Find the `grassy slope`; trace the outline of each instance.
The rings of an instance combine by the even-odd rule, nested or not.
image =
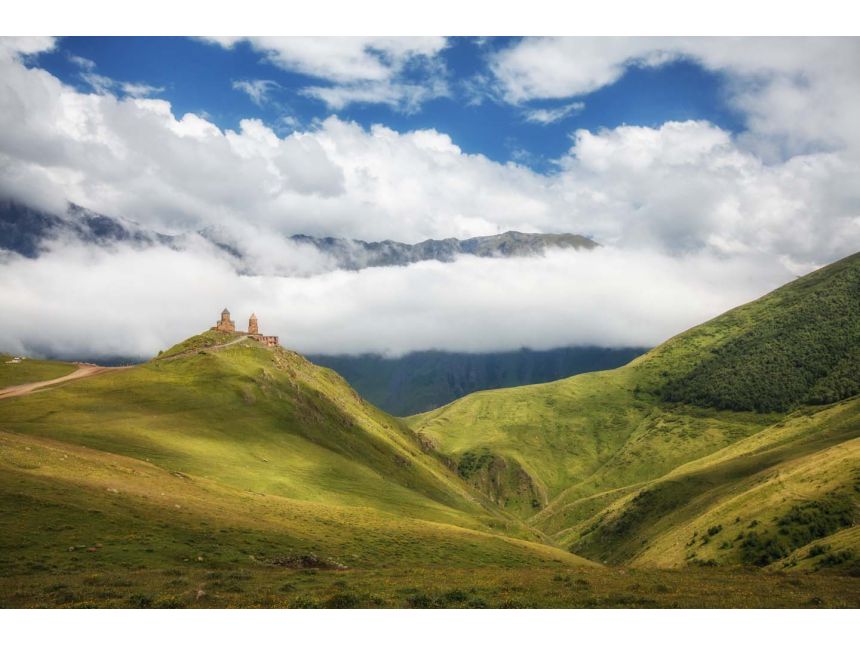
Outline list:
[[[549,384],[476,393],[437,410],[408,419],[414,431],[433,439],[441,451],[460,461],[485,451],[519,462],[548,494],[547,504],[537,511],[523,504],[517,491],[510,491],[508,507],[557,540],[590,557],[613,562],[677,565],[692,560],[730,563],[739,561],[740,543],[716,551],[722,540],[692,554],[683,549],[693,529],[679,542],[680,525],[699,528],[707,510],[792,459],[815,459],[815,451],[838,445],[850,456],[817,484],[832,480],[848,487],[851,470],[860,467],[856,454],[841,444],[860,436],[860,422],[851,404],[819,408],[801,405],[821,381],[844,376],[844,358],[853,356],[847,350],[822,367],[820,359],[774,341],[782,335],[799,340],[811,336],[842,339],[860,329],[860,319],[852,309],[849,320],[829,309],[852,297],[860,286],[860,255],[854,255],[676,337],[620,369],[574,377]],[[714,374],[721,381],[728,365],[741,382],[764,379],[761,369],[768,351],[780,355],[773,382],[762,392],[801,407],[792,414],[717,410],[664,399],[683,399],[673,387],[690,375]],[[793,499],[788,495],[782,509],[771,498],[746,503],[748,517],[772,525],[781,513],[789,513]],[[785,425],[798,431],[792,449],[775,449]],[[760,443],[761,460],[730,453]],[[803,381],[810,373],[810,361],[817,364],[817,381]],[[749,361],[743,364],[733,346],[739,343]],[[810,303],[820,305],[822,316],[809,316]],[[800,377],[782,374],[793,361]],[[677,549],[661,554],[671,544]],[[685,472],[695,466],[701,473]]]
[[[431,521],[417,520],[364,507],[341,507],[240,490],[208,478],[172,472],[151,463],[54,440],[2,432],[0,474],[4,502],[3,539],[5,548],[22,548],[21,541],[27,542],[25,554],[2,550],[6,574],[27,572],[32,564],[65,569],[84,559],[133,567],[166,567],[202,557],[209,566],[266,559],[294,552],[320,554],[355,567],[436,562],[460,565],[483,563],[534,565],[546,560],[575,565],[588,565],[584,560],[548,546]],[[85,553],[86,547],[102,544],[95,556]]]
[[[6,363],[11,359],[11,355],[0,354],[0,389],[16,385],[49,380],[61,377],[71,373],[76,369],[76,365],[63,362],[31,359],[25,359],[19,363]]]
[[[176,347],[173,357],[0,403],[0,488],[3,508],[1,553],[5,605],[250,605],[395,605],[480,605],[484,593],[488,604],[616,606],[683,605],[858,605],[857,579],[832,577],[836,569],[856,570],[859,534],[854,526],[860,482],[860,404],[856,398],[827,406],[800,405],[788,413],[729,412],[664,401],[667,385],[711,361],[765,320],[771,328],[781,320],[773,312],[795,297],[790,286],[675,338],[624,368],[536,386],[478,393],[408,421],[419,435],[364,402],[336,375],[286,351],[270,352],[248,341],[218,351],[204,348],[220,341],[205,335]],[[588,563],[551,547],[517,539],[538,536],[476,494],[426,448],[428,444],[470,466],[464,475],[507,508],[573,551],[601,560],[644,567],[718,563],[767,565],[780,573],[825,568],[831,574],[787,581],[797,590],[732,569],[663,576],[633,569],[624,581],[612,573],[593,575]],[[331,589],[272,564],[279,555],[314,552],[352,565],[342,580],[323,575]],[[824,293],[844,283],[828,281],[846,262],[798,282]],[[473,586],[445,591],[440,581]],[[400,576],[416,567],[412,588]]]
[[[159,360],[125,371],[105,374],[18,399],[4,400],[0,406],[5,429],[62,440],[154,462],[170,469],[218,479],[234,487],[326,503],[370,506],[438,519],[457,517],[467,523],[481,508],[465,499],[466,490],[437,463],[422,453],[418,444],[392,419],[360,401],[349,388],[332,373],[313,366],[294,353],[279,350],[276,354],[249,341],[217,352],[204,352],[168,361]]]
[[[665,406],[648,395],[636,392],[636,373],[628,367],[611,371],[585,374],[550,384],[476,393],[433,412],[408,419],[415,430],[436,442],[441,451],[460,459],[466,452],[485,449],[518,462],[547,493],[547,499],[533,521],[545,531],[556,532],[567,526],[571,519],[556,515],[564,505],[583,498],[657,477],[680,465],[724,447],[761,429],[772,417],[743,414],[718,414],[679,405]],[[537,510],[522,503],[512,491],[510,509],[530,518]]]
[[[426,521],[414,520],[368,509],[337,507],[239,491],[209,479],[176,475],[151,463],[53,440],[0,432],[0,503],[6,513],[0,516],[0,607],[491,607],[856,607],[860,602],[860,579],[809,574],[782,576],[718,569],[668,571],[599,568],[555,548]],[[348,565],[348,570],[276,566],[278,557],[311,554]]]
[[[247,340],[229,347],[158,360],[124,371],[107,373],[0,403],[0,475],[4,514],[5,575],[84,570],[96,557],[66,548],[101,543],[98,560],[106,566],[163,567],[204,552],[204,558],[232,567],[261,552],[265,555],[316,552],[362,567],[413,566],[418,564],[534,566],[559,564],[589,566],[584,560],[539,542],[540,535],[494,508],[423,447],[402,423],[365,403],[334,373],[285,350],[269,350]],[[206,339],[191,339],[179,351],[211,345]]]
[[[860,496],[860,432],[860,401],[856,398],[815,411],[801,411],[749,438],[699,460],[693,461],[655,480],[626,489],[595,516],[569,528],[558,539],[580,553],[611,562],[628,561],[641,566],[678,566],[688,562],[764,565],[777,561],[814,540],[817,532],[831,534],[853,523]],[[846,502],[847,516],[827,522],[826,505],[835,496]]]

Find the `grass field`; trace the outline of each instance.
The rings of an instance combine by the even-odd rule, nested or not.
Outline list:
[[[6,577],[0,602],[4,607],[137,608],[624,608],[855,608],[860,607],[860,578],[809,573],[785,574],[726,568],[695,568],[668,570],[627,568],[511,567],[452,568],[439,565],[427,568],[354,570],[296,569],[252,565],[216,569],[200,563],[186,563],[172,568],[127,570],[98,564],[86,573],[46,573]]]

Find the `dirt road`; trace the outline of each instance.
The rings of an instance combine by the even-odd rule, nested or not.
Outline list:
[[[78,364],[78,369],[71,373],[62,377],[50,380],[25,384],[21,384],[9,387],[0,390],[0,399],[22,396],[43,388],[69,381],[89,377],[103,372],[127,369],[129,367],[107,367],[88,364]]]

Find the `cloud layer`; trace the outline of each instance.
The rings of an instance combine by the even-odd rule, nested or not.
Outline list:
[[[435,348],[456,351],[491,351],[527,347],[542,349],[577,344],[609,346],[649,346],[759,294],[762,284],[776,285],[786,278],[784,270],[749,258],[730,263],[708,254],[671,258],[661,254],[600,249],[591,252],[557,251],[538,258],[494,259],[466,257],[450,264],[428,261],[404,267],[373,268],[358,272],[334,271],[309,277],[238,275],[228,260],[203,247],[177,251],[162,247],[144,249],[83,247],[76,244],[61,244],[37,260],[15,257],[3,266],[5,323],[0,332],[0,347],[10,351],[72,357],[124,355],[150,356],[181,339],[210,327],[226,304],[240,325],[255,310],[265,332],[280,334],[285,345],[306,353],[378,352],[394,356],[414,350]]]

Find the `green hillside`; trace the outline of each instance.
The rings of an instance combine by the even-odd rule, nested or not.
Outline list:
[[[210,477],[237,488],[322,503],[364,506],[436,520],[456,519],[470,526],[480,526],[482,520],[505,521],[490,505],[486,512],[464,485],[445,466],[423,451],[419,442],[403,424],[365,403],[334,372],[314,366],[295,353],[280,349],[272,351],[249,340],[207,352],[206,346],[217,340],[209,333],[192,339],[148,363],[129,370],[111,372],[24,397],[0,401],[4,430],[68,442],[159,464],[166,469]]]
[[[665,399],[724,409],[767,411],[785,411],[800,403],[818,404],[835,402],[860,392],[860,257],[859,253],[800,279],[751,304],[728,313],[665,344],[663,351],[652,357],[652,361],[666,363],[670,377],[663,391]],[[690,348],[697,354],[688,361],[679,361],[679,355],[689,355]]]
[[[780,561],[797,568],[809,566],[800,557],[814,542],[846,530],[858,519],[860,459],[853,444],[860,435],[860,411],[855,394],[860,383],[860,255],[854,255],[802,278],[766,296],[675,337],[620,369],[577,376],[548,384],[475,393],[439,409],[409,418],[411,427],[469,472],[470,480],[508,510],[578,554],[604,562],[670,566],[698,563],[768,565]],[[498,490],[507,480],[496,477],[494,491],[489,465],[501,462],[528,474],[514,485]],[[841,562],[814,561],[822,567],[857,567],[860,543],[839,550]],[[756,485],[773,479],[782,484],[771,491]],[[840,544],[855,542],[857,534],[845,534]],[[802,476],[804,485],[787,484]]]
[[[288,571],[382,568],[444,567],[594,567],[587,561],[545,543],[541,534],[503,512],[464,482],[402,423],[364,402],[339,376],[287,350],[266,348],[243,337],[207,333],[181,343],[145,365],[103,373],[0,402],[0,508],[0,572],[19,583],[3,591],[7,605],[54,604],[66,593],[44,596],[37,591],[45,578],[69,575],[75,602],[94,599],[80,592],[82,578],[102,575],[109,581],[129,570],[141,573],[132,587],[158,588],[166,571],[192,563],[199,569],[254,570],[254,576],[278,568]],[[121,606],[130,603],[127,590],[114,590]]]

